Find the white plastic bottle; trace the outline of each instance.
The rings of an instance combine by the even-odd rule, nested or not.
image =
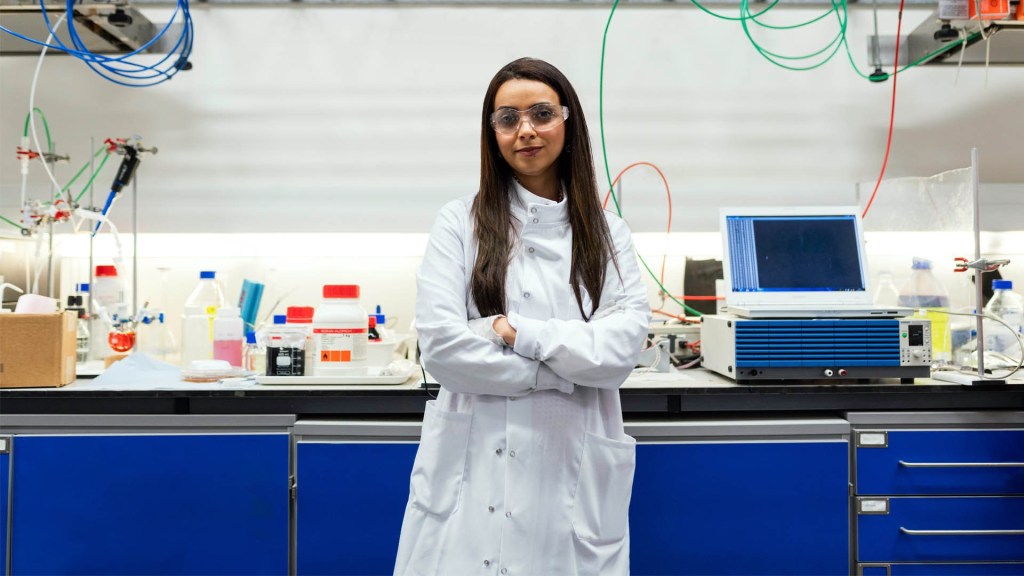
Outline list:
[[[199,306],[186,306],[183,312],[181,338],[181,366],[185,368],[189,367],[192,361],[213,359],[213,346],[210,322],[204,308]]]
[[[182,321],[181,346],[181,365],[187,368],[193,360],[213,360],[213,323],[217,309],[225,304],[224,293],[214,271],[201,271],[199,282],[186,301]]]
[[[1019,295],[1012,292],[1013,282],[1009,280],[993,280],[992,285],[994,293],[984,309],[986,315],[997,317],[1007,324],[1010,328],[996,322],[986,321],[984,325],[985,350],[1000,352],[1018,360],[1022,354],[1018,342],[1024,322],[1024,303]]]
[[[947,290],[932,273],[932,262],[928,259],[914,257],[913,262],[913,273],[900,292],[899,305],[918,309],[918,316],[927,318],[931,323],[933,358],[937,363],[949,363],[952,359],[949,328],[949,318],[950,302]]]
[[[112,265],[97,265],[95,268],[95,275],[91,289],[91,297],[94,302],[108,311],[112,315],[117,304],[121,302],[123,297],[120,279],[117,272],[117,268]]]
[[[316,354],[313,376],[350,375],[364,375],[366,370],[368,319],[366,311],[359,304],[360,289],[358,285],[324,285],[323,290],[323,302],[315,311],[313,321],[313,332]]]
[[[217,315],[214,321],[213,335],[213,359],[218,360],[225,360],[235,367],[242,367],[242,352],[245,341],[244,324],[240,316],[240,308],[229,306],[217,308]]]

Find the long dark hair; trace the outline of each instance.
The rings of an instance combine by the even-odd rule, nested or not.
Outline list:
[[[569,116],[565,123],[566,136],[563,150],[556,162],[559,182],[566,192],[568,217],[572,232],[572,255],[570,283],[582,316],[588,319],[599,306],[608,261],[615,262],[615,253],[609,229],[599,201],[589,134],[578,96],[566,77],[548,62],[531,58],[522,58],[505,65],[492,79],[485,94],[481,119],[481,169],[479,190],[472,207],[478,251],[471,282],[472,296],[482,316],[488,316],[507,313],[505,282],[513,246],[511,204],[513,171],[501,154],[490,120],[497,92],[506,81],[517,79],[535,80],[546,84],[557,93],[562,104],[569,108]],[[580,284],[593,300],[591,310],[584,311]]]

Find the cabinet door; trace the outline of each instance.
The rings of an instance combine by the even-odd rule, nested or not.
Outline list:
[[[9,513],[10,470],[10,459],[11,437],[0,437],[0,574],[7,574],[8,542],[7,536]]]
[[[630,511],[631,573],[638,575],[696,574],[711,575],[738,574],[848,574],[850,570],[849,551],[849,459],[847,441],[746,442],[643,444],[637,446],[637,465]]]
[[[289,440],[287,434],[16,436],[13,464],[12,574],[105,574],[283,574],[288,572]]]
[[[297,447],[297,574],[302,575],[321,574],[344,575],[391,575],[393,571],[403,517],[409,494],[409,480],[418,444],[413,443],[349,442],[298,442]]]

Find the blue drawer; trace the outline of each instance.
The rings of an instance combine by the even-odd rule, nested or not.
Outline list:
[[[1024,494],[1024,430],[976,430],[934,431],[926,430],[874,432],[857,430],[856,467],[856,491],[858,495],[971,495]],[[887,444],[883,446],[864,446],[864,440],[869,433],[878,441],[884,433]]]
[[[858,498],[858,511],[863,510],[867,500],[874,502],[888,500],[888,513],[866,514],[860,511],[857,517],[858,527],[857,562],[1024,562],[1024,497],[904,497],[884,499]],[[1017,533],[986,533],[986,531],[1011,532]]]
[[[915,563],[896,563],[894,564],[878,564],[858,565],[857,576],[1024,576],[1024,563],[961,563],[949,564],[929,563],[925,564]]]

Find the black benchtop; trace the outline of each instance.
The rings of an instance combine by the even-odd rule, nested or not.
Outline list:
[[[654,385],[632,382],[620,389],[624,413],[628,415],[651,417],[704,413],[832,413],[849,411],[930,410],[1024,410],[1024,384],[985,384],[969,386],[936,383],[904,384],[893,382],[858,384],[813,383],[785,384],[780,383],[736,384],[706,376],[704,381],[692,381],[679,385]],[[410,416],[422,414],[424,404],[437,390],[427,391],[415,382],[395,387],[263,387],[254,385],[216,388],[147,389],[143,388],[111,390],[71,386],[58,389],[0,389],[0,414],[293,414],[301,416]]]

